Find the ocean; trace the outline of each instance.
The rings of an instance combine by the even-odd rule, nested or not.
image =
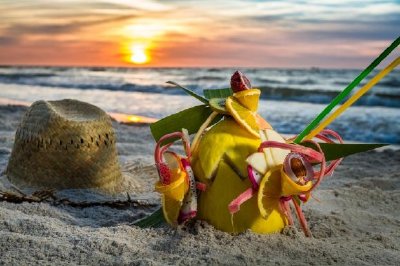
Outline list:
[[[0,98],[31,102],[42,99],[49,100],[72,98],[89,102],[98,106],[107,111],[149,116],[159,118],[201,103],[165,82],[170,80],[192,89],[201,94],[203,89],[225,88],[229,86],[230,75],[237,69],[223,68],[154,68],[58,67],[0,67]],[[326,69],[313,68],[305,69],[242,68],[241,70],[251,80],[253,87],[261,89],[262,93],[258,112],[279,132],[289,135],[297,134],[342,90],[359,74],[362,70]],[[329,127],[339,132],[347,141],[378,142],[400,144],[400,70],[391,73],[334,122]],[[375,75],[375,70],[366,80]]]

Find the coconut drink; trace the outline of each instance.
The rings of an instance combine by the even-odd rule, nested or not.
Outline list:
[[[155,151],[155,160],[160,179],[156,185],[156,190],[161,194],[163,215],[167,223],[175,227],[192,219],[204,220],[220,230],[232,233],[238,233],[248,230],[258,233],[266,233],[279,232],[287,225],[293,224],[292,211],[289,202],[293,202],[293,207],[306,234],[310,234],[299,204],[308,201],[310,193],[326,174],[330,174],[341,160],[336,158],[327,169],[323,153],[318,143],[313,142],[314,148],[290,144],[265,120],[257,112],[261,91],[251,87],[250,81],[237,70],[231,77],[231,92],[226,98],[213,98],[207,101],[210,113],[206,120],[199,126],[191,141],[190,132],[185,129],[167,134],[159,138]],[[182,140],[184,155],[180,155],[169,149],[176,139]],[[333,132],[326,132],[316,136],[324,141],[333,142],[326,134],[331,135],[341,141],[340,136]],[[320,171],[314,172],[311,162],[320,165]]]
[[[193,168],[195,175],[199,181],[207,184],[207,189],[199,195],[199,201],[198,218],[208,222],[218,229],[229,232],[241,232],[248,229],[260,233],[267,233],[281,230],[287,223],[286,219],[279,210],[279,200],[270,203],[271,211],[266,217],[262,217],[257,202],[257,197],[253,197],[242,205],[237,212],[231,213],[228,207],[238,196],[253,186],[252,181],[248,172],[248,164],[246,160],[254,153],[256,153],[261,141],[260,139],[250,134],[244,129],[232,118],[227,118],[212,127],[202,138],[199,144],[198,149],[193,157]],[[271,167],[275,166],[282,163],[284,158],[283,154],[277,149],[271,149],[267,152],[271,163]],[[280,186],[278,180],[270,180],[269,184],[271,196],[279,194]],[[277,133],[273,131],[272,138],[279,141],[285,141]],[[252,179],[256,175],[261,178],[262,172],[255,170]],[[265,168],[266,164],[260,167]],[[256,167],[259,166],[255,161]],[[260,154],[264,157],[264,153]]]
[[[373,68],[368,67],[345,89],[299,134],[291,138],[285,138],[257,113],[261,91],[252,87],[248,78],[237,70],[232,76],[229,89],[204,90],[204,96],[172,82],[167,82],[182,89],[203,103],[164,118],[151,125],[151,131],[156,143],[154,158],[160,179],[155,185],[155,190],[160,193],[162,207],[150,216],[135,224],[144,227],[159,225],[164,221],[175,228],[192,220],[204,220],[219,230],[231,233],[238,233],[248,230],[261,234],[279,232],[287,225],[294,225],[295,216],[306,236],[312,236],[301,208],[311,199],[312,193],[326,176],[330,176],[345,156],[381,147],[386,144],[345,144],[338,133],[326,127],[400,63],[400,58],[397,59],[380,72],[332,113],[330,113],[341,100],[346,98],[350,93]],[[174,143],[183,143],[183,153],[171,148]],[[373,63],[380,61],[388,54],[382,54]],[[396,43],[389,48],[394,50]]]
[[[241,206],[239,211],[232,213],[228,207],[234,199],[259,182],[260,177],[267,172],[267,168],[273,168],[282,163],[288,152],[280,149],[265,149],[258,159],[256,154],[261,142],[265,140],[272,140],[284,143],[284,139],[265,121],[257,113],[260,91],[256,89],[252,89],[249,80],[239,72],[235,72],[231,79],[231,87],[234,92],[232,96],[228,97],[225,104],[226,113],[230,114],[204,134],[193,153],[192,162],[194,173],[198,180],[206,184],[207,188],[199,197],[198,218],[208,222],[218,229],[229,232],[241,232],[248,229],[260,233],[265,233],[279,231],[287,224],[287,220],[279,210],[279,200],[275,200],[269,204],[272,209],[266,217],[262,217],[257,202],[257,197],[253,197]],[[270,180],[270,195],[279,194],[280,186],[276,180]],[[255,165],[250,171],[249,165]],[[259,180],[254,180],[256,175]],[[217,112],[219,109],[214,107]]]

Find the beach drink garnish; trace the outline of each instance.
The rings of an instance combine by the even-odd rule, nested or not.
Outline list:
[[[345,156],[383,146],[386,144],[345,144],[338,133],[325,127],[400,63],[399,57],[356,93],[325,122],[323,120],[332,109],[400,43],[399,38],[389,47],[340,94],[332,102],[310,125],[297,136],[285,139],[264,119],[257,112],[261,91],[252,87],[248,78],[238,70],[231,76],[230,89],[204,90],[204,97],[174,82],[168,82],[181,88],[187,93],[202,102],[202,105],[190,108],[162,119],[151,125],[151,131],[156,141],[155,160],[160,179],[156,186],[156,190],[161,193],[164,217],[169,224],[176,226],[192,219],[204,220],[223,231],[238,233],[249,229],[258,233],[279,232],[285,226],[294,224],[292,213],[295,213],[306,236],[312,236],[301,208],[311,198],[311,194],[318,186],[325,176],[330,176]],[[181,156],[169,150],[177,139],[183,140],[185,156]],[[149,224],[154,224],[155,214],[149,218]],[[140,226],[146,226],[146,219],[140,222]],[[189,135],[194,135],[191,144]]]

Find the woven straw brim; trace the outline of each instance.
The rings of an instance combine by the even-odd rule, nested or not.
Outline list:
[[[97,107],[86,103],[74,100],[63,100],[61,101],[38,101],[31,106],[23,118],[21,124],[16,133],[14,147],[6,171],[9,180],[18,187],[25,188],[43,188],[66,189],[94,188],[109,193],[116,193],[137,186],[137,181],[128,179],[122,175],[117,155],[115,135],[109,116],[103,111]]]

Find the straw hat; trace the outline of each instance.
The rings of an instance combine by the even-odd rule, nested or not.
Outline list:
[[[43,188],[66,189],[94,188],[107,192],[114,193],[129,189],[129,186],[138,186],[135,182],[122,175],[117,155],[115,136],[110,117],[101,109],[93,105],[75,100],[66,100],[57,101],[38,101],[32,104],[24,116],[16,132],[14,145],[7,168],[5,172],[10,182],[20,188]]]

